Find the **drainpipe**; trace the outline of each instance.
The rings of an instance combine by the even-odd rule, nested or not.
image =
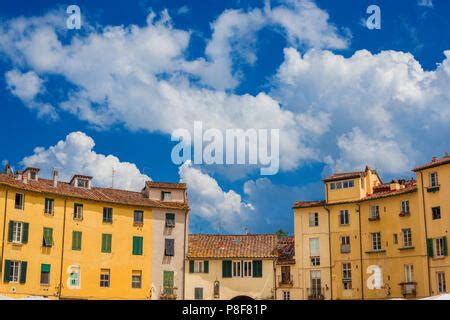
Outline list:
[[[6,220],[7,210],[8,194],[9,190],[8,189],[6,190],[5,199],[4,215],[3,228],[3,233],[2,246],[0,260],[0,272],[3,268],[4,252],[5,242],[5,238]]]
[[[187,227],[188,222],[188,218],[189,210],[187,210],[185,215],[184,234],[183,256],[182,262],[182,269],[183,293],[181,299],[184,300],[186,288],[185,279],[185,267],[187,259],[186,256],[187,252],[186,251],[186,244],[188,241],[188,236],[187,231],[188,225]]]
[[[420,191],[422,193],[423,209],[424,222],[425,232],[425,246],[428,250],[427,243],[428,239],[427,226],[426,207],[425,203],[424,188],[423,172],[421,171],[420,170],[421,183],[422,187]],[[426,256],[427,262],[427,268],[429,291],[429,296],[431,296],[431,282],[430,257],[428,256],[428,252],[427,252]]]
[[[332,271],[332,259],[331,240],[331,223],[330,214],[330,210],[325,204],[324,208],[327,212],[328,218],[328,230],[329,254],[329,259],[330,279],[330,291],[331,299],[329,300],[333,300],[333,290]]]
[[[359,230],[360,250],[360,262],[361,282],[361,300],[364,300],[364,281],[363,262],[362,243],[362,232],[361,213],[361,208],[360,204],[357,204],[358,209],[359,225]]]
[[[67,199],[65,199],[64,202],[64,211],[63,222],[62,239],[62,243],[60,267],[60,271],[59,288],[59,294],[58,292],[59,300],[61,297],[62,288],[63,268],[64,254],[65,234],[66,217]]]
[[[277,282],[276,265],[276,260],[277,259],[273,260],[274,279],[274,298],[272,299],[277,300]]]

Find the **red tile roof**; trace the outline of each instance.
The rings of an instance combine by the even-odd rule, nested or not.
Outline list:
[[[177,183],[161,182],[147,181],[146,184],[146,186],[155,188],[172,189],[186,189],[187,187],[185,183]]]
[[[306,208],[313,207],[322,206],[326,204],[325,200],[321,200],[319,201],[298,201],[294,203],[294,208]]]
[[[142,192],[135,192],[131,191],[107,188],[92,187],[91,189],[79,188],[71,185],[70,183],[58,181],[57,188],[53,187],[53,181],[48,179],[39,178],[39,181],[28,181],[25,183],[17,179],[13,174],[8,174],[0,173],[0,185],[6,186],[19,189],[42,193],[89,200],[128,205],[160,208],[189,210],[188,202],[162,201],[153,200],[145,197]]]
[[[356,178],[364,177],[366,174],[366,172],[364,171],[360,171],[356,172],[348,172],[336,173],[322,180],[325,182],[336,181],[340,180]]]
[[[419,166],[416,166],[412,171],[416,172],[419,171],[426,169],[435,167],[450,163],[450,156],[446,155],[444,157],[439,159],[435,158],[430,162]]]
[[[203,258],[207,259],[214,258],[271,258],[275,259],[277,256],[277,250],[278,236],[274,234],[235,235],[223,235],[201,234],[192,234],[188,236],[188,249],[187,258]]]

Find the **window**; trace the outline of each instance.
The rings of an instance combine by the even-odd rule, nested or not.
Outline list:
[[[112,223],[113,213],[113,208],[105,207],[103,209],[103,223]]]
[[[340,210],[340,224],[343,225],[349,225],[349,211],[347,210]]]
[[[132,272],[132,288],[139,289],[141,288],[142,284],[142,271],[134,270]]]
[[[233,261],[233,277],[241,277],[241,261]]]
[[[445,272],[438,272],[436,273],[437,279],[437,289],[438,293],[446,293],[446,285]]]
[[[441,257],[445,256],[445,250],[446,244],[444,240],[446,239],[442,238],[437,238],[436,240],[435,238],[436,253],[435,257]]]
[[[342,272],[343,286],[344,290],[348,290],[352,289],[352,280],[351,267],[351,263],[343,263],[342,266]]]
[[[361,188],[364,189],[365,189],[365,179],[363,178],[361,178],[360,182],[361,180]]]
[[[53,215],[54,213],[54,199],[46,198],[45,201],[45,206],[44,213],[46,214]]]
[[[41,264],[41,271],[40,280],[40,284],[46,286],[50,284],[50,273],[51,265],[49,264]]]
[[[403,246],[406,247],[412,247],[412,235],[411,230],[409,227],[408,229],[404,229],[402,230],[403,238]]]
[[[378,231],[377,233],[371,233],[372,243],[372,250],[376,251],[381,250],[381,235]]]
[[[283,300],[290,300],[290,291],[283,291]]]
[[[405,265],[404,264],[405,279],[405,283],[410,283],[414,282],[413,269],[414,271],[413,265],[409,264]]]
[[[170,200],[172,199],[171,194],[171,192],[166,191],[162,191],[161,194],[161,200],[166,201]]]
[[[441,212],[440,207],[433,207],[432,210],[432,219],[434,220],[441,219]]]
[[[10,221],[9,224],[8,237],[8,241],[15,244],[26,244],[28,241],[28,237],[29,223],[13,221]]]
[[[320,266],[320,257],[318,256],[314,256],[310,257],[311,266]]]
[[[12,261],[10,262],[9,275],[9,281],[12,282],[16,283],[19,282],[20,271],[20,267],[21,265],[20,261]],[[6,272],[6,267],[5,270]]]
[[[110,270],[108,269],[102,269],[100,273],[100,287],[104,287],[106,288],[110,287]]]
[[[89,184],[88,180],[84,179],[82,179],[78,178],[77,181],[77,187],[79,188],[83,188],[87,189],[89,186]]]
[[[310,241],[310,261],[312,266],[319,266],[320,264],[320,248],[319,239],[317,238],[311,238]]]
[[[318,296],[321,295],[322,292],[321,287],[321,271],[317,270],[314,270],[310,272],[310,281],[311,289],[310,295],[314,296]]]
[[[72,250],[79,251],[81,250],[82,240],[82,232],[77,231],[73,231],[72,234]]]
[[[375,205],[377,206],[371,206],[370,209],[370,220],[379,220],[380,216],[379,210],[379,206]]]
[[[73,266],[71,267],[70,278],[70,286],[73,288],[79,288],[80,286],[80,267],[78,266]]]
[[[165,239],[165,256],[174,256],[174,239]]]
[[[405,214],[408,214],[410,212],[409,205],[409,201],[407,200],[401,202],[401,212]]]
[[[333,181],[331,184],[330,182],[330,188],[331,190],[335,190],[336,189],[336,185]]]
[[[311,227],[315,227],[319,226],[319,215],[316,211],[315,213],[309,213],[309,226]]]
[[[163,274],[163,288],[164,286],[163,293],[166,295],[170,295],[174,294],[174,272],[172,271],[164,271]]]
[[[437,187],[438,185],[438,176],[437,172],[433,172],[431,173],[430,174],[430,187]]]
[[[135,255],[142,255],[143,251],[143,237],[137,236],[133,236],[133,245],[132,254]]]
[[[140,210],[135,210],[134,213],[134,219],[133,221],[134,225],[138,225],[142,226],[144,222],[144,212]]]
[[[353,188],[354,186],[354,180],[347,180],[349,181],[335,182],[330,183],[330,189],[333,190],[340,189]]]
[[[208,273],[209,271],[209,261],[205,261],[191,260],[189,261],[190,265],[190,272],[193,273]]]
[[[281,283],[284,284],[292,284],[291,274],[291,270],[290,266],[281,266]]]
[[[25,261],[17,261],[5,260],[4,277],[4,282],[7,283],[11,282],[24,284],[26,282],[27,266],[27,262]]]
[[[111,253],[112,241],[112,235],[110,234],[102,234],[102,238],[101,251],[103,253]]]
[[[243,261],[243,269],[242,273],[243,277],[252,277],[252,261]]]
[[[166,213],[165,218],[165,226],[168,228],[174,228],[175,226],[175,214],[173,213]]]
[[[83,204],[74,203],[74,219],[77,220],[82,220],[83,218]]]
[[[43,246],[46,247],[52,247],[53,245],[53,230],[52,228],[48,228],[44,227],[43,232]]]
[[[195,301],[196,300],[203,300],[203,288],[194,288]]]
[[[397,234],[393,234],[393,242],[394,244],[398,244],[398,235]]]
[[[350,236],[342,236],[341,239],[341,253],[349,253],[351,252],[350,241]]]
[[[23,210],[24,208],[24,195],[20,193],[16,193],[15,198],[15,209]]]

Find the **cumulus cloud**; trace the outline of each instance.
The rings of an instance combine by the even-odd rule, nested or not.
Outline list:
[[[98,153],[94,150],[95,142],[91,137],[82,132],[72,132],[66,136],[64,140],[61,140],[54,145],[47,148],[41,147],[36,147],[32,155],[23,158],[22,163],[26,166],[39,167],[42,171],[43,175],[50,176],[53,168],[58,169],[63,180],[69,180],[75,174],[80,174],[93,176],[93,181],[94,185],[104,187],[112,187],[112,175],[114,169],[114,188],[118,188],[137,191],[141,190],[147,180],[152,180],[148,176],[141,173],[135,164],[121,161],[115,155],[106,155]]]
[[[192,214],[194,218],[199,217],[208,222],[212,228],[219,229],[230,232],[243,232],[246,222],[249,218],[249,213],[253,210],[253,206],[249,203],[245,203],[237,192],[233,190],[225,191],[220,187],[218,183],[214,178],[200,170],[199,168],[193,167],[191,162],[188,161],[179,168],[179,173],[181,181],[188,184],[188,193],[190,204]]]
[[[302,54],[295,49],[289,47],[285,52],[285,61],[280,67],[276,76],[276,84],[272,94],[290,110],[295,113],[315,112],[325,114],[328,121],[315,124],[323,129],[316,135],[316,144],[320,146],[319,157],[332,165],[336,169],[360,169],[363,165],[368,164],[390,174],[408,171],[414,164],[426,160],[430,155],[443,153],[442,146],[428,143],[450,133],[447,125],[450,118],[450,51],[445,52],[446,59],[433,71],[425,71],[417,60],[409,53],[393,51],[383,51],[375,55],[365,50],[358,51],[348,58],[325,50],[310,50]]]
[[[20,72],[19,70],[14,69],[9,71],[5,74],[5,78],[8,90],[15,96],[21,100],[28,108],[36,110],[40,117],[47,116],[54,120],[57,116],[53,106],[47,103],[43,103],[36,101],[37,96],[43,91],[43,81],[33,70],[25,73]]]

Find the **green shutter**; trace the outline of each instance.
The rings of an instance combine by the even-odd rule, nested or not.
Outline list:
[[[81,250],[82,242],[82,233],[78,231],[73,231],[72,236],[72,250],[76,250],[79,251]]]
[[[22,241],[23,244],[26,244],[28,241],[29,225],[29,223],[23,223]]]
[[[262,261],[260,260],[257,260],[253,261],[253,277],[262,277]]]
[[[53,244],[53,238],[52,233],[53,235],[53,229],[51,228],[44,228],[44,236],[43,234],[44,240],[44,246],[49,247],[51,247]]]
[[[166,294],[173,294],[174,284],[174,272],[172,271],[164,271],[163,276],[163,284],[164,288],[163,292]]]
[[[225,278],[231,278],[232,276],[232,261],[228,260],[223,260],[222,263],[222,277]]]
[[[13,241],[13,235],[14,221],[9,221],[8,236],[8,241],[11,242]]]
[[[101,251],[104,253],[111,253],[112,239],[112,235],[110,234],[102,234],[102,247]]]
[[[443,246],[444,256],[448,256],[448,251],[447,240],[447,236],[444,236],[443,239]]]
[[[49,264],[41,264],[41,272],[43,272],[50,273],[51,265]]]
[[[193,273],[194,271],[194,260],[190,260],[189,263],[189,273]]]
[[[433,246],[433,239],[427,239],[427,251],[428,257],[434,257]]]
[[[26,283],[27,266],[27,262],[26,261],[22,261],[21,263],[20,272],[20,278],[19,282],[22,284]]]
[[[11,261],[9,260],[5,260],[4,274],[4,283],[9,283],[10,279],[10,267]]]
[[[135,236],[133,238],[133,247],[132,254],[135,255],[142,255],[143,249],[143,237]]]
[[[209,261],[204,261],[204,273],[209,273]]]

